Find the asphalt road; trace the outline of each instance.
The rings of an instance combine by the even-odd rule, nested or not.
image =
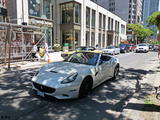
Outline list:
[[[31,86],[30,82],[33,75],[37,68],[33,68],[31,69],[27,68],[26,70],[16,70],[12,72],[7,72],[4,74],[0,75],[0,120],[112,120],[119,119],[119,117],[128,100],[132,97],[132,95],[140,89],[140,82],[146,75],[151,73],[154,66],[154,62],[158,55],[154,52],[150,52],[148,53],[130,53],[118,55],[117,56],[120,60],[121,66],[119,79],[115,81],[110,80],[105,82],[98,87],[93,90],[88,96],[82,99],[66,100],[59,100],[51,98],[43,98],[33,95],[30,90]]]

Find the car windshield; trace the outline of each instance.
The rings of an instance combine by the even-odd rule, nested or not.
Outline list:
[[[112,46],[109,46],[105,49],[114,49],[116,47]]]
[[[138,46],[148,46],[145,44],[138,44]]]
[[[82,64],[91,65],[96,65],[99,57],[99,53],[84,52],[77,52],[75,53],[65,60],[65,62],[69,62]]]

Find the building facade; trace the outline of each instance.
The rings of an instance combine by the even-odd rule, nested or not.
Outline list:
[[[7,17],[7,5],[6,0],[0,0],[0,22],[5,22]]]
[[[54,10],[53,16],[55,19],[54,30],[55,36],[60,42],[62,46],[67,43],[68,45],[69,43],[69,49],[74,49],[79,46],[94,46],[94,48],[97,44],[100,48],[106,47],[108,45],[118,45],[121,41],[122,40],[126,40],[126,22],[116,15],[112,13],[106,9],[97,4],[96,1],[86,0],[55,0],[54,4],[53,5]]]
[[[153,12],[158,11],[160,10],[159,7],[160,1],[158,0],[143,0],[143,22],[145,25],[145,22],[148,16],[150,16]]]
[[[12,0],[8,2],[9,10],[10,21],[17,24],[22,25],[28,25],[37,26],[41,28],[38,32],[38,30],[34,31],[34,38],[36,42],[42,38],[44,32],[45,34],[44,39],[47,41],[49,48],[53,48],[53,45],[58,42],[61,46],[68,45],[70,50],[72,50],[79,46],[95,46],[97,45],[102,48],[108,45],[118,45],[122,40],[126,40],[126,22],[118,16],[97,4],[96,0],[39,0]]]
[[[98,4],[99,4],[106,8],[110,11],[120,16],[121,17],[130,24],[141,23],[142,11],[142,0],[98,0]]]
[[[29,25],[33,26],[40,27],[40,29],[33,32],[34,36],[35,43],[42,39],[44,39],[48,44],[49,48],[52,48],[53,46],[53,10],[53,5],[52,5],[53,0],[10,0],[12,1],[8,1],[8,15],[10,19],[10,22],[15,23],[19,25]]]

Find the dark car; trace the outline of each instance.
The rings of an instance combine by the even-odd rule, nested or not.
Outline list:
[[[119,45],[120,51],[121,53],[125,53],[130,51],[128,44],[121,44]]]

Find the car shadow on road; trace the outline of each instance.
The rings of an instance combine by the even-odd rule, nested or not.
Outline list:
[[[140,86],[140,82],[146,74],[151,74],[155,71],[148,71],[137,69],[132,68],[128,69],[121,68],[119,78],[116,80],[110,79],[103,83],[97,87],[86,97],[81,99],[63,100],[58,100],[54,98],[42,98],[32,94],[31,89],[31,79],[37,70],[38,68],[22,70],[17,70],[6,73],[0,80],[0,91],[1,89],[0,98],[0,115],[9,115],[13,118],[17,120],[25,119],[26,120],[35,120],[35,118],[39,120],[53,120],[51,119],[58,120],[62,119],[69,120],[106,120],[115,119],[113,120],[119,119],[119,116],[125,106],[127,101],[132,97],[135,92],[141,90]]]

